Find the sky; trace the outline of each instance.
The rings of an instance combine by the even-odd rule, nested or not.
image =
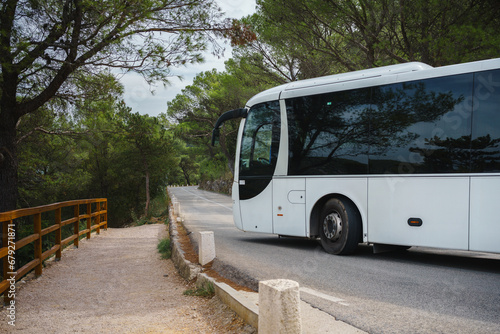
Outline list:
[[[127,105],[132,108],[132,111],[152,116],[156,116],[161,113],[165,113],[167,109],[167,102],[171,100],[178,94],[180,94],[182,89],[188,85],[192,84],[194,77],[199,73],[211,70],[214,68],[220,71],[224,71],[224,62],[231,57],[231,46],[228,44],[222,44],[225,49],[224,57],[218,58],[208,53],[204,55],[205,62],[203,63],[176,68],[172,68],[171,73],[175,76],[181,76],[183,80],[173,77],[170,78],[170,85],[164,87],[163,83],[159,83],[154,86],[149,86],[140,75],[133,73],[128,73],[122,76],[119,80],[125,86],[124,99]],[[216,0],[223,12],[227,13],[225,17],[240,18],[255,13],[256,0]]]

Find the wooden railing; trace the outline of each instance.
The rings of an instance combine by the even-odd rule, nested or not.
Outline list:
[[[2,226],[2,248],[0,248],[0,260],[3,260],[3,279],[0,283],[0,295],[4,293],[4,302],[10,300],[6,291],[10,286],[34,268],[37,276],[42,274],[43,261],[55,253],[56,260],[60,259],[63,247],[73,242],[74,246],[78,248],[80,236],[86,234],[86,238],[89,239],[94,229],[99,235],[101,227],[107,230],[107,199],[93,199],[69,201],[42,206],[22,209],[0,213],[0,222]],[[34,233],[15,242],[16,230],[16,219],[33,216],[33,227]],[[15,252],[34,242],[34,259],[20,268],[16,269]],[[55,245],[42,253],[42,237],[53,232],[55,233]],[[42,213],[50,213],[54,211],[52,219],[54,224],[42,229]],[[62,227],[73,224],[72,234],[62,241]],[[62,208],[73,207],[71,218],[62,220]],[[81,220],[86,220],[86,228],[80,231],[80,224]],[[80,207],[86,208],[81,211],[85,214],[80,214]]]

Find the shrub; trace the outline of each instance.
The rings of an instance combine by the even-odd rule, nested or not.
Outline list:
[[[164,238],[158,243],[157,248],[158,250],[161,255],[162,259],[169,259],[171,256],[171,243],[169,238]]]

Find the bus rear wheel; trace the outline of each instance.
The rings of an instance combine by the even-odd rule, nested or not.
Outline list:
[[[354,205],[349,201],[336,198],[332,198],[325,203],[322,209],[319,221],[319,229],[321,242],[322,246],[327,253],[342,255],[352,253],[357,247],[361,230],[361,219],[358,211]]]

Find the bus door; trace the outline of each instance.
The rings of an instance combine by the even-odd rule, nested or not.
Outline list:
[[[273,209],[274,233],[287,236],[306,236],[305,211],[306,196],[305,195],[305,178],[280,178],[278,177],[273,180]]]
[[[273,233],[272,218],[272,179],[277,162],[280,136],[280,109],[278,101],[259,103],[249,109],[245,124],[241,141],[238,180],[238,194],[242,226],[242,230]]]

